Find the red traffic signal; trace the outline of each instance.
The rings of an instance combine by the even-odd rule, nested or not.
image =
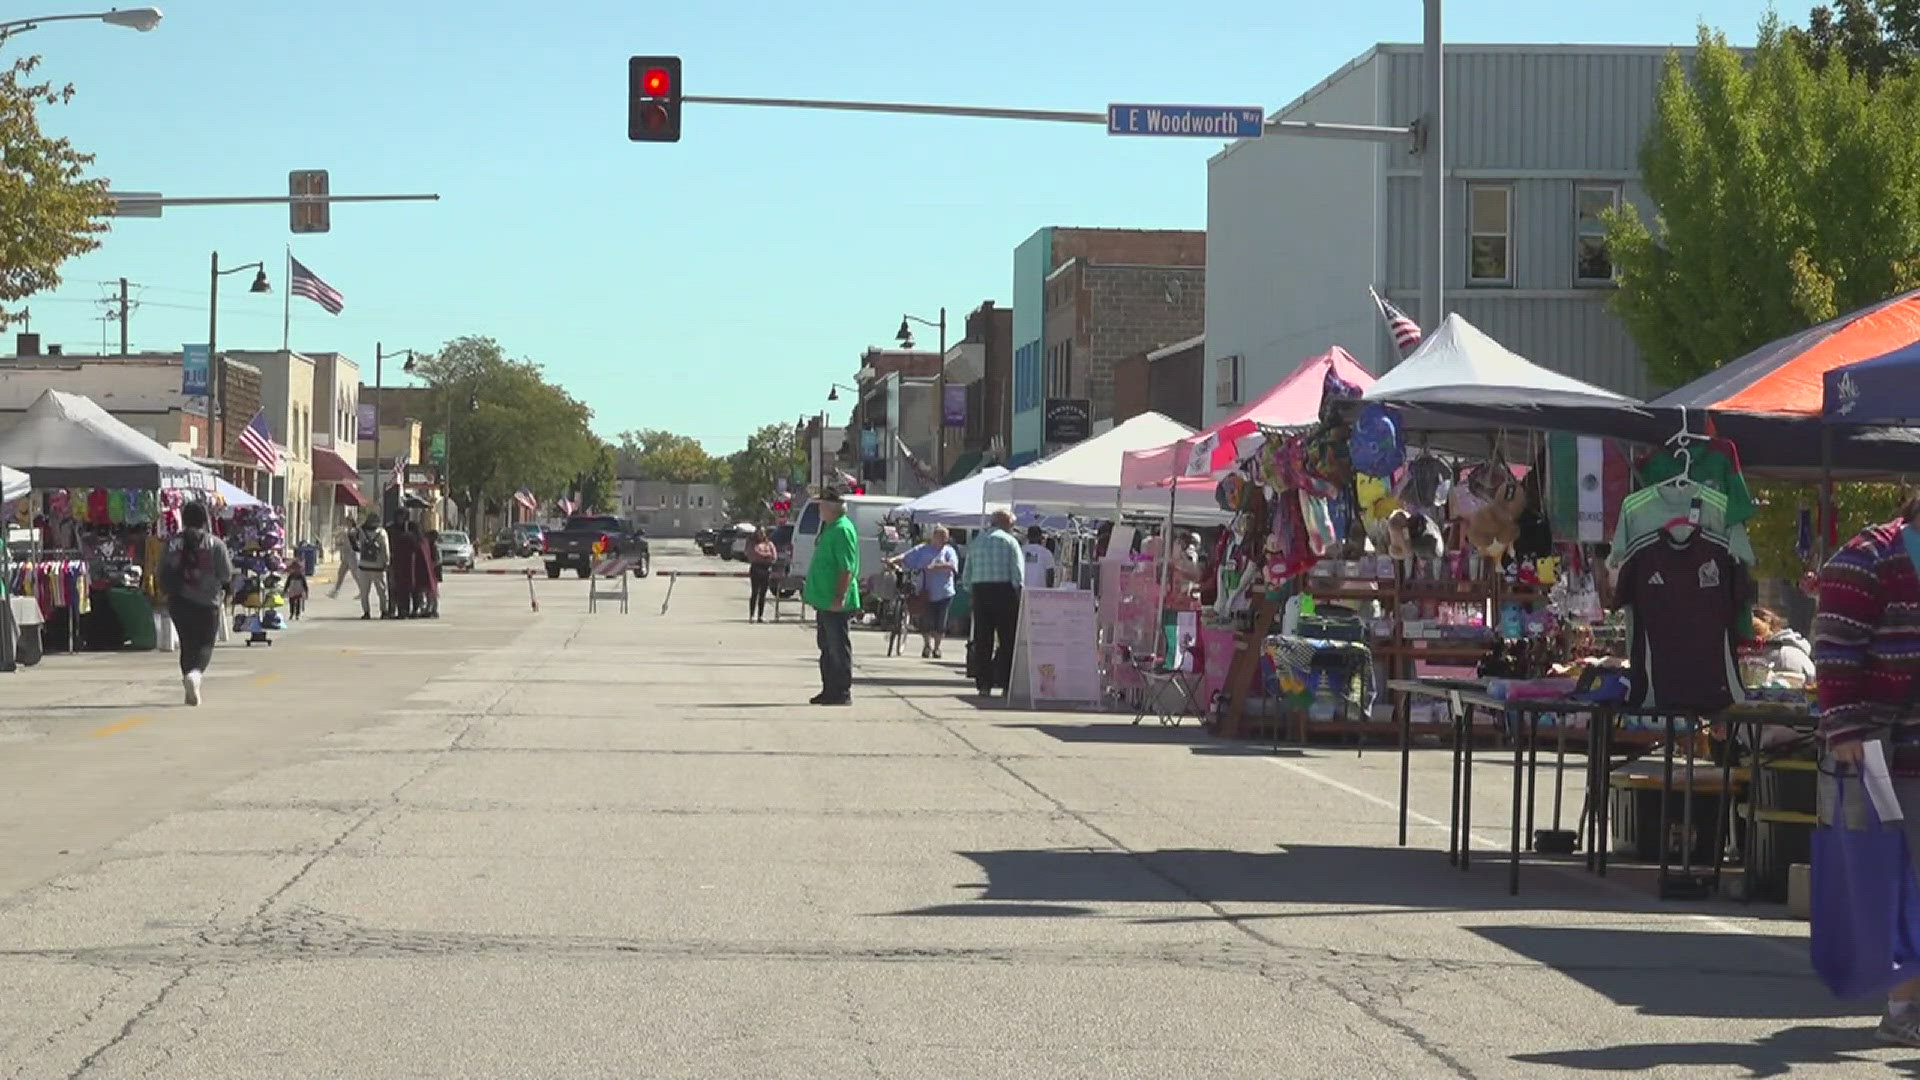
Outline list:
[[[666,56],[633,56],[629,63],[629,137],[631,141],[678,142],[680,133],[681,95],[681,58]]]

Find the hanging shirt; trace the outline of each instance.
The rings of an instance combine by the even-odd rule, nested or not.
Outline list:
[[[1610,566],[1618,568],[1642,547],[1667,535],[1671,524],[1675,535],[1684,537],[1687,529],[1692,529],[1719,543],[1746,566],[1753,566],[1755,555],[1744,525],[1730,525],[1727,519],[1729,505],[1726,497],[1707,485],[1672,484],[1647,487],[1630,494],[1622,504],[1608,560]],[[1695,498],[1700,501],[1698,523],[1687,521],[1693,514]]]
[[[1741,525],[1755,515],[1756,507],[1741,470],[1728,455],[1717,449],[1708,447],[1689,450],[1689,465],[1685,471],[1690,478],[1723,494],[1727,502],[1726,518],[1729,525]],[[1678,455],[1667,449],[1654,454],[1641,464],[1638,471],[1642,483],[1655,484],[1681,474],[1681,465]]]
[[[1614,604],[1629,611],[1629,704],[1648,709],[1718,710],[1744,699],[1733,647],[1741,621],[1749,619],[1750,579],[1744,565],[1722,546],[1697,533],[1681,543],[1664,537],[1635,551],[1621,571]]]

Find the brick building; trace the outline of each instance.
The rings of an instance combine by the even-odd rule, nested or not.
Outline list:
[[[1206,236],[1202,231],[1047,228],[1037,231],[1015,251],[1012,463],[1023,464],[1045,450],[1043,415],[1047,398],[1089,398],[1095,420],[1115,417],[1114,366],[1127,357],[1182,341],[1201,333],[1204,325]]]
[[[1204,336],[1197,336],[1168,346],[1134,353],[1115,366],[1113,419],[1117,423],[1149,411],[1158,412],[1191,427],[1202,427],[1205,413]]]
[[[964,337],[961,344],[980,346],[982,377],[969,385],[964,450],[1004,459],[1012,440],[1011,380],[1014,314],[1011,308],[998,307],[990,299],[966,316]]]

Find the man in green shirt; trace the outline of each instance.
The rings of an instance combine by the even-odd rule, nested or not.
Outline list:
[[[852,667],[849,620],[860,609],[858,537],[836,490],[828,489],[819,498],[821,528],[805,580],[803,598],[815,610],[822,692],[809,702],[816,705],[846,705],[851,704]]]

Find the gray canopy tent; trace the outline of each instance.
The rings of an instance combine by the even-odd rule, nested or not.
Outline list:
[[[28,409],[15,427],[0,436],[0,463],[26,473],[35,488],[104,487],[151,489],[188,486],[211,487],[212,471],[179,455],[116,418],[88,397],[47,389]]]

